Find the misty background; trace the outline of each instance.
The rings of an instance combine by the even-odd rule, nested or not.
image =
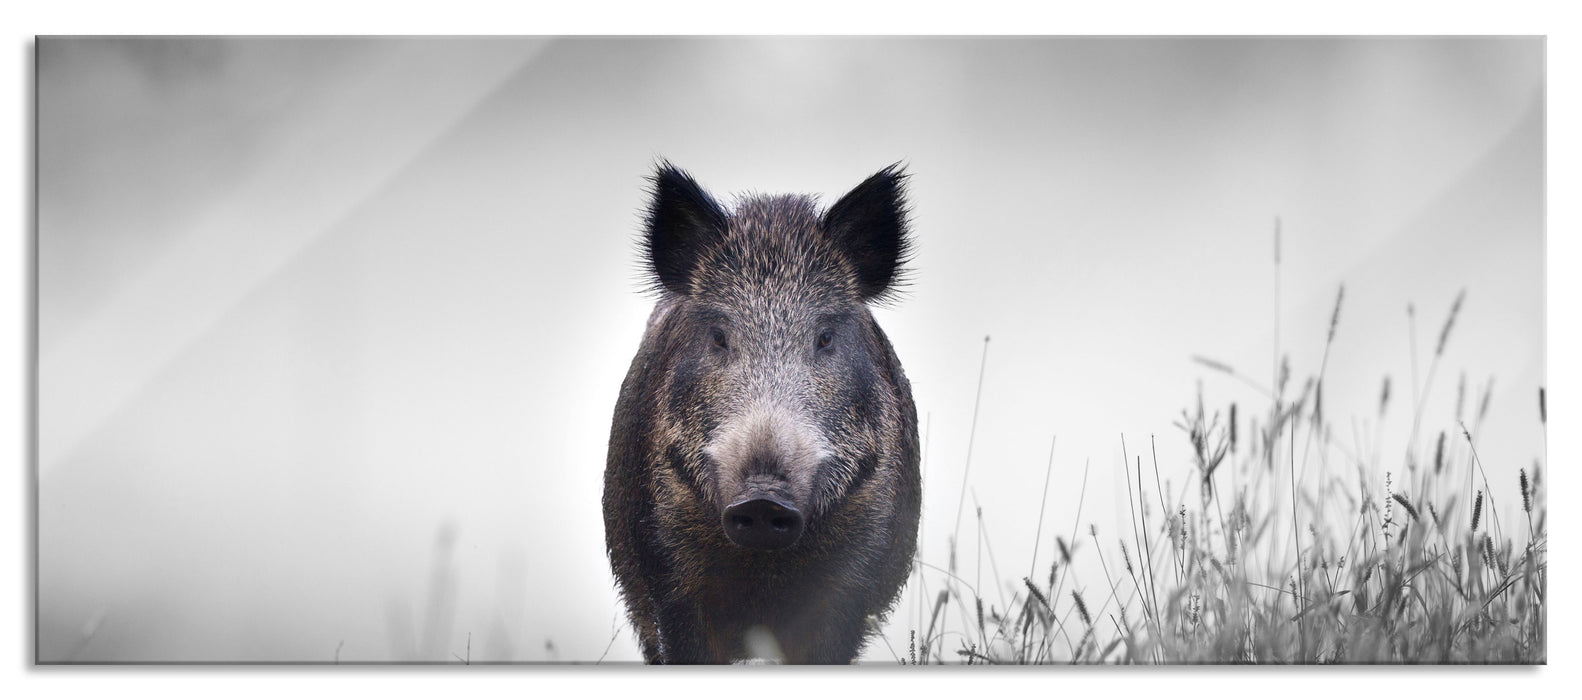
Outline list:
[[[1461,377],[1474,404],[1490,389],[1476,444],[1502,510],[1516,511],[1515,474],[1545,451],[1535,394],[1544,383],[1544,46],[1542,38],[866,38],[44,39],[38,45],[38,658],[42,661],[636,661],[604,554],[600,494],[611,411],[649,310],[634,249],[647,172],[664,156],[728,202],[731,192],[817,192],[826,204],[885,164],[907,162],[917,252],[912,283],[898,304],[876,311],[912,381],[927,443],[921,560],[944,567],[959,506],[966,505],[958,567],[984,589],[1025,576],[1036,538],[1046,567],[1054,537],[1089,525],[1114,533],[1127,519],[1120,436],[1136,454],[1154,437],[1165,478],[1188,476],[1188,440],[1173,424],[1202,391],[1211,409],[1265,407],[1254,389],[1192,360],[1203,355],[1271,385],[1276,352],[1290,357],[1295,388],[1318,368],[1338,287],[1346,297],[1324,378],[1324,412],[1354,427],[1344,438],[1387,456],[1405,451],[1413,398],[1457,292],[1467,296],[1424,404],[1424,432],[1452,427]],[[864,660],[889,661],[919,621],[918,593],[910,589]],[[975,501],[997,563],[978,556]],[[981,365],[983,380],[965,497],[962,490]],[[1041,535],[1038,510],[1053,436],[1052,477]],[[1364,474],[1378,494],[1386,475]],[[1385,376],[1394,398],[1380,410]]]

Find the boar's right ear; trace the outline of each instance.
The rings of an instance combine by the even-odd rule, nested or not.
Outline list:
[[[710,244],[724,235],[728,227],[728,217],[716,201],[689,175],[663,160],[650,178],[650,202],[647,213],[644,243],[649,270],[657,285],[681,295],[689,294],[691,279],[696,267]]]
[[[842,197],[824,213],[821,223],[823,230],[834,239],[855,268],[859,293],[865,301],[885,301],[902,281],[901,267],[907,262],[910,246],[907,222],[908,213],[903,187],[908,176],[898,162],[874,174]]]

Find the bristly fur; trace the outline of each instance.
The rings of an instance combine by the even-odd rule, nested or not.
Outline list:
[[[716,261],[714,254],[744,216],[770,202],[812,203],[812,198],[792,195],[740,194],[729,209],[716,200],[689,173],[662,159],[648,178],[648,200],[639,247],[645,289],[651,293],[689,294],[691,280],[700,267]],[[824,211],[814,211],[816,235],[835,248],[855,276],[856,291],[865,303],[885,308],[897,300],[910,281],[909,265],[914,254],[910,231],[911,208],[906,199],[906,167],[899,161],[870,176]]]
[[[645,217],[642,258],[653,290],[667,289],[678,294],[686,294],[684,283],[711,238],[723,234],[729,226],[729,217],[723,207],[686,172],[674,166],[667,160],[662,159],[649,179],[648,195],[649,203]]]
[[[910,231],[911,208],[906,198],[906,184],[910,176],[901,162],[897,162],[872,175],[833,204],[820,217],[821,228],[834,237],[867,243],[848,247],[848,254],[858,271],[860,289],[866,301],[883,305],[895,301],[900,289],[909,283],[908,266],[913,253]],[[865,236],[853,236],[861,227],[868,229]]]
[[[661,161],[652,177],[642,239],[655,304],[612,416],[603,501],[607,551],[620,593],[647,661],[654,663],[722,663],[757,656],[752,636],[769,633],[785,663],[848,663],[859,655],[879,619],[893,609],[913,563],[921,501],[920,455],[915,404],[899,359],[869,309],[897,283],[896,267],[908,251],[899,165],[870,177],[823,212],[810,195],[747,195],[724,207],[684,172]],[[755,520],[730,514],[740,506],[768,501],[797,518],[796,534],[772,547],[745,541]]]

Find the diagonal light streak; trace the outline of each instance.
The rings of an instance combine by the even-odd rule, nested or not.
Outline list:
[[[233,308],[304,249],[382,191],[546,47],[550,39],[473,42],[449,51],[423,39],[398,45],[383,61],[296,130],[277,139],[281,144],[229,200],[216,204],[158,259],[39,358],[39,468],[41,477],[64,460],[187,348],[222,321]],[[412,100],[414,86],[422,86],[424,99]]]

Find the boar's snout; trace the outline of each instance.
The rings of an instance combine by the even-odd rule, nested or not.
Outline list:
[[[801,537],[804,524],[802,513],[792,505],[776,498],[756,498],[737,502],[727,507],[723,512],[722,523],[728,538],[738,546],[763,550],[777,550],[790,547]]]

